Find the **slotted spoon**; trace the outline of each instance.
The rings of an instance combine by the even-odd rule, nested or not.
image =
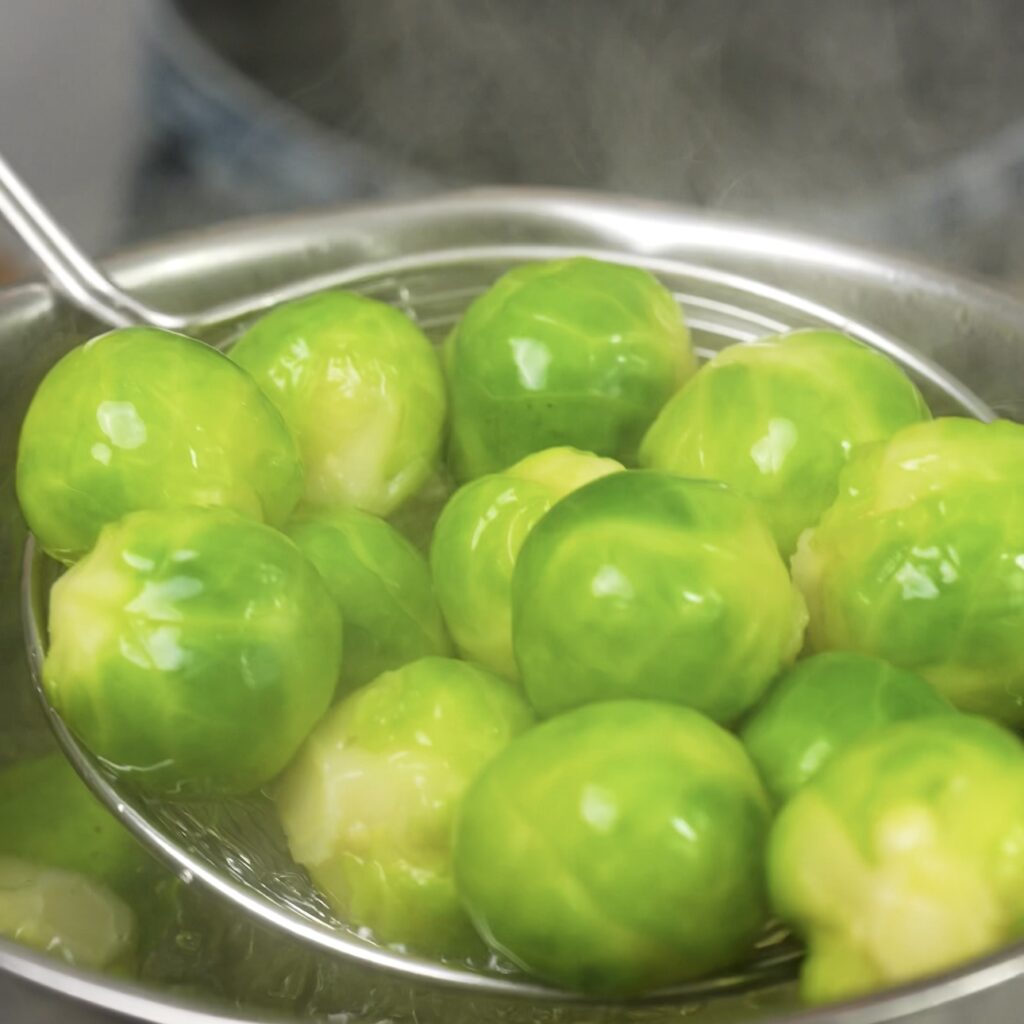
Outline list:
[[[201,336],[210,329],[236,325],[283,301],[328,288],[346,287],[393,303],[415,318],[429,335],[440,336],[455,322],[467,304],[508,268],[522,262],[583,254],[645,267],[661,278],[684,306],[700,351],[706,355],[722,346],[800,327],[825,326],[840,329],[887,353],[906,367],[931,399],[959,412],[987,419],[993,416],[988,407],[942,368],[876,330],[837,311],[768,285],[695,264],[605,250],[534,244],[450,248],[349,267],[205,309],[176,313],[155,309],[122,290],[76,247],[0,156],[0,210],[68,301],[109,328],[142,323]],[[565,1001],[580,997],[527,980],[499,962],[472,964],[430,961],[374,942],[370,936],[337,920],[302,870],[291,861],[268,799],[261,795],[221,803],[181,804],[142,798],[120,782],[76,740],[45,699],[39,680],[45,649],[46,599],[57,568],[38,552],[30,538],[24,559],[23,606],[27,645],[36,686],[60,745],[88,785],[137,837],[189,882],[200,883],[262,922],[318,948],[376,968],[489,994]],[[752,959],[734,972],[650,995],[646,999],[698,1002],[786,980],[794,975],[801,951],[778,931],[769,933]]]

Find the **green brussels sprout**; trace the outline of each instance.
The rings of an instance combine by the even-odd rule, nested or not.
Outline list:
[[[50,607],[50,644],[43,668],[43,683],[51,703],[90,750],[144,789],[170,795],[230,794],[250,791],[274,777],[292,757],[331,702],[340,668],[340,623],[337,610],[321,578],[291,541],[275,530],[224,510],[192,508],[135,513],[103,529],[94,549],[53,585]]]
[[[740,734],[770,793],[780,804],[789,798],[822,768],[831,757],[866,735],[896,721],[954,712],[950,704],[920,677],[874,657],[845,652],[827,652],[800,661],[773,686],[765,700],[747,720]]]
[[[814,1003],[848,998],[946,969],[1024,935],[1024,749],[1013,735],[983,718],[948,715],[891,724],[839,753],[782,808],[769,842],[769,888],[776,911],[802,933],[810,948],[801,979],[802,996]]]
[[[634,459],[641,437],[667,399],[692,372],[694,361],[689,335],[672,294],[645,270],[583,258],[522,265],[508,272],[471,305],[445,345],[444,359],[452,408],[449,460],[459,481],[499,471],[531,452],[566,444],[627,462]]]
[[[427,655],[447,655],[451,646],[434,592],[430,570],[423,556],[398,532],[381,519],[353,508],[341,508],[328,512],[301,514],[285,531],[322,576],[341,613],[344,655],[341,677],[341,692],[348,692],[385,672]]]
[[[464,797],[455,828],[455,879],[463,904],[486,941],[523,968],[561,986],[607,996],[621,996],[688,980],[738,963],[750,949],[766,921],[764,854],[770,819],[769,804],[753,766],[737,739],[695,711],[659,702],[617,701],[583,708],[548,721],[511,743],[477,778]]]
[[[17,489],[21,508],[30,527],[46,551],[62,561],[73,562],[92,547],[102,527],[132,511],[194,505],[226,507],[251,518],[281,526],[302,495],[303,475],[295,443],[282,419],[251,378],[218,351],[184,336],[151,327],[114,330],[72,350],[47,373],[32,401],[22,427],[17,460]]]
[[[435,470],[446,412],[445,387],[437,357],[426,337],[403,313],[386,304],[351,292],[325,292],[278,306],[244,332],[230,351],[231,358],[250,372],[281,412],[298,440],[306,470],[305,503],[318,508],[353,506],[381,516],[391,513],[426,482]]]
[[[930,414],[919,391],[896,364],[883,355],[836,331],[802,330],[750,344],[733,345],[712,358],[663,409],[642,442],[640,464],[693,477],[722,480],[754,501],[770,526],[784,556],[790,556],[802,531],[815,523],[836,495],[839,474],[856,445],[884,439],[909,424],[928,419]]]
[[[52,951],[84,966],[103,967],[129,966],[130,954],[148,949],[175,910],[172,885],[177,883],[116,818],[103,807],[61,753],[56,752],[19,761],[0,770],[0,865],[10,865],[9,884],[0,876],[0,934]],[[123,919],[122,902],[131,908],[130,928],[110,926]],[[78,936],[87,948],[79,949]]]
[[[791,662],[800,648],[807,613],[799,593],[793,586],[771,536],[751,504],[723,484],[650,471],[629,471],[600,478],[558,502],[528,535],[515,566],[512,588],[512,630],[514,651],[526,692],[539,713],[546,716],[589,702],[628,697],[669,700],[696,708],[718,721],[729,722],[754,705],[781,668]]]
[[[136,948],[136,926],[133,911],[110,888],[81,873],[41,866],[16,858],[0,855],[0,934],[29,947],[58,957],[75,966],[94,969],[127,968]]]
[[[503,472],[482,477],[463,486],[446,505],[438,522],[431,547],[431,564],[438,596],[448,627],[462,656],[506,678],[517,681],[519,675],[513,654],[511,630],[511,581],[517,555],[530,530],[559,498],[589,481],[623,469],[619,462],[569,448],[553,448],[529,456]]]
[[[466,787],[484,765],[532,721],[529,709],[509,684],[469,664],[431,656],[385,674],[337,704],[311,736],[275,791],[277,806],[293,857],[304,867],[340,918],[353,926],[370,929],[378,941],[406,946],[433,955],[465,956],[477,951],[479,941],[458,902],[452,878],[451,829],[453,815]]]
[[[809,643],[814,650],[843,649],[875,655],[923,676],[961,710],[984,714],[1012,725],[1024,724],[1024,427],[1006,421],[987,423],[948,417],[906,428],[888,441],[861,448],[841,477],[840,494],[816,528],[805,535],[792,562],[794,578],[805,594],[810,612]]]
[[[0,771],[0,858],[12,858],[89,877],[105,886],[132,903],[147,895],[152,888],[159,867],[125,828],[95,798],[62,754],[53,753],[17,762]]]

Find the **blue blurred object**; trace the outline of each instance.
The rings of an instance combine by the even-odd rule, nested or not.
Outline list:
[[[130,237],[148,237],[231,218],[378,197],[422,194],[440,186],[435,179],[390,159],[367,145],[317,125],[299,109],[279,100],[206,47],[169,4],[158,9],[146,27],[144,83],[147,132],[139,156],[125,229]]]

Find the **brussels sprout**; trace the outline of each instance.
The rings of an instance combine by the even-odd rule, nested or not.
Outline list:
[[[151,892],[158,867],[134,838],[95,798],[62,754],[54,753],[18,762],[0,771],[0,857],[20,859],[42,867],[56,868],[88,876],[111,889],[126,900],[134,901]]]
[[[17,462],[17,493],[26,520],[45,550],[60,560],[71,563],[92,547],[101,528],[132,511],[192,505],[221,506],[276,526],[284,523],[302,494],[302,469],[295,443],[281,417],[250,377],[217,351],[184,336],[152,328],[131,328],[112,331],[72,350],[49,371],[34,396],[22,427]]]
[[[802,994],[813,1003],[843,999],[946,969],[1024,935],[1024,749],[1014,736],[992,723],[971,717],[948,715],[892,724],[840,752],[784,807],[775,824],[769,844],[769,886],[775,909],[804,935],[810,947],[802,978]]]
[[[136,944],[134,915],[129,907],[110,889],[80,873],[40,866],[19,859],[0,855],[0,934],[22,944],[56,956],[75,966],[97,969],[128,966]]]
[[[404,945],[434,955],[468,955],[479,943],[457,901],[451,874],[451,819],[467,785],[480,769],[532,720],[528,707],[508,684],[471,665],[449,659],[425,658],[382,676],[338,704],[315,731],[284,776],[275,797],[293,857],[303,865],[341,919],[354,926],[369,928],[381,942]]]
[[[340,624],[337,610],[320,576],[288,539],[273,529],[222,510],[196,508],[135,513],[103,530],[93,551],[56,582],[51,593],[50,646],[43,668],[44,687],[52,704],[91,751],[149,791],[191,795],[246,792],[269,780],[286,765],[331,702],[340,666]]]
[[[734,345],[718,354],[663,409],[641,444],[641,464],[687,476],[722,480],[757,503],[785,556],[791,554],[801,531],[814,524],[836,496],[839,473],[856,445],[886,438],[902,427],[930,417],[922,396],[898,366],[882,354],[834,331],[802,330],[751,344]]]
[[[920,677],[875,658],[854,653],[830,652],[804,659],[782,677],[744,726],[740,735],[772,796],[781,803],[814,776],[833,755],[865,736],[895,721],[954,712],[950,704]]]
[[[766,795],[739,741],[695,711],[657,702],[619,701],[583,708],[545,723],[513,742],[487,766],[466,793],[455,828],[455,874],[459,895],[480,932],[492,946],[527,970],[559,985],[605,995],[625,995],[690,979],[738,963],[750,949],[767,917],[762,864],[770,816]]]
[[[543,716],[582,704],[624,696],[670,700],[696,708],[718,721],[729,722],[753,706],[782,666],[792,661],[800,647],[806,612],[768,531],[751,504],[720,483],[688,479],[653,471],[631,471],[605,476],[563,499],[537,524],[524,543],[512,577],[513,647],[527,695]]]
[[[450,644],[435,596],[429,567],[421,554],[403,537],[383,520],[356,509],[340,508],[330,512],[304,514],[292,522],[285,531],[322,575],[342,615],[344,657],[341,678],[344,693],[373,679],[384,672],[425,656],[449,654]]]
[[[692,371],[694,362],[689,335],[673,296],[647,271],[583,258],[524,265],[506,273],[489,291],[472,303],[446,344],[444,361],[449,383],[452,414],[449,456],[456,478],[462,481],[500,470],[532,452],[561,444],[628,461],[634,458],[642,435],[669,397]]]
[[[556,448],[533,454],[500,474],[487,475],[463,486],[447,504],[438,522],[431,549],[431,564],[438,596],[448,626],[461,654],[507,679],[518,679],[511,638],[511,583],[516,557],[528,533],[556,500],[585,483],[624,468],[619,463],[570,448]]]
[[[876,655],[923,676],[962,710],[982,713],[1014,725],[1024,723],[1024,427],[1008,422],[984,423],[950,417],[906,428],[887,442],[866,447],[856,454],[841,478],[840,493],[817,527],[803,538],[793,561],[794,578],[805,594],[810,612],[809,642],[815,650],[844,649]]]
[[[173,878],[97,800],[61,753],[53,753],[20,761],[0,770],[0,920],[0,932],[33,945],[32,936],[41,936],[40,945],[85,966],[110,967],[124,964],[126,955],[137,949],[145,951],[175,910]],[[128,929],[109,927],[123,918],[122,901],[132,908]],[[127,934],[131,942],[113,941],[114,936]],[[78,949],[77,936],[90,948]]]
[[[306,503],[323,509],[350,505],[382,516],[390,513],[428,481],[437,461],[446,409],[445,387],[436,355],[423,333],[402,313],[388,305],[353,293],[326,292],[278,306],[245,331],[231,350],[230,357],[249,372],[279,408],[299,442],[306,469]]]

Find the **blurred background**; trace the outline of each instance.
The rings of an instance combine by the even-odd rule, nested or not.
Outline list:
[[[417,0],[0,0],[0,138],[6,155],[89,251],[99,254],[164,234],[234,217],[484,184],[528,184],[608,190],[695,205],[903,253],[1024,290],[1024,4],[1017,0],[783,0]],[[16,244],[0,235],[0,276],[23,273]]]

